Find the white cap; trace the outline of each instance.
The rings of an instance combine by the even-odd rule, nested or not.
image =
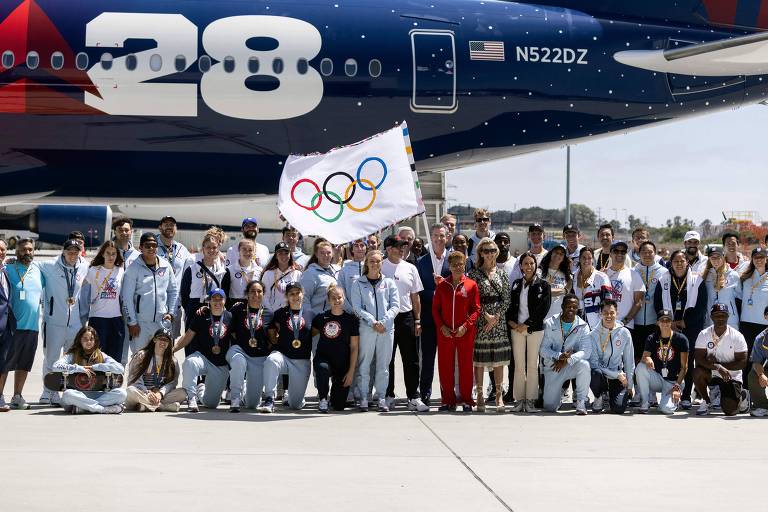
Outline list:
[[[696,231],[689,231],[685,233],[683,241],[686,242],[693,239],[701,241],[701,237],[700,234]]]

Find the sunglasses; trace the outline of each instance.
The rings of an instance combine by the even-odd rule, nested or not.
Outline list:
[[[493,254],[497,252],[497,250],[495,249],[484,249],[480,251],[483,254]]]
[[[490,222],[490,218],[488,217],[482,217],[480,218],[476,218],[475,221],[478,222]]]

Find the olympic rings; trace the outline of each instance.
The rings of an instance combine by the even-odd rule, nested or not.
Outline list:
[[[319,218],[326,222],[331,223],[338,221],[341,217],[345,207],[354,212],[360,213],[370,210],[376,201],[378,191],[387,179],[388,169],[384,159],[377,157],[367,157],[359,165],[356,172],[356,179],[349,173],[342,171],[333,172],[326,177],[321,188],[313,179],[303,178],[296,181],[292,186],[290,196],[292,201],[298,206],[313,213]],[[371,162],[375,162],[382,166],[383,174],[378,184],[374,185],[373,181],[362,177],[361,175],[366,165]],[[313,187],[315,191],[308,206],[300,203],[296,197],[296,190],[301,183],[307,183]],[[372,196],[368,204],[362,207],[356,207],[350,204],[356,193],[358,185],[361,189],[372,192]],[[328,190],[329,183],[337,176],[346,177],[350,181],[345,190],[342,198],[339,193]],[[339,212],[334,217],[324,217],[318,211],[324,199],[339,206]]]
[[[336,197],[337,201],[332,201],[339,205],[339,211],[335,217],[329,219],[324,217],[318,213],[317,214],[315,203],[314,205],[316,199],[320,198],[318,205],[322,202],[322,197],[320,191],[313,196],[311,203],[313,208],[312,211],[317,217],[326,222],[331,223],[336,222],[340,218],[343,213],[344,206],[341,201],[341,197],[337,194],[333,192],[328,192],[328,194]]]
[[[356,183],[353,177],[349,174],[345,172],[339,171],[331,174],[326,178],[323,184],[322,190],[325,197],[331,202],[335,204],[347,204],[354,196]],[[343,176],[347,177],[351,181],[350,185],[353,189],[351,196],[343,201],[338,202],[331,198],[327,190],[327,186],[329,181],[336,176]]]
[[[352,182],[347,188],[345,192],[345,201],[347,201],[346,207],[351,210],[357,212],[364,212],[370,209],[373,205],[376,199],[376,189],[371,181],[363,178],[357,182]],[[354,188],[356,184],[360,184],[361,188],[363,188],[363,183],[367,183],[371,187],[372,193],[372,197],[370,201],[366,206],[362,208],[358,208],[354,207],[348,202],[351,198],[351,195],[348,199],[350,188]]]

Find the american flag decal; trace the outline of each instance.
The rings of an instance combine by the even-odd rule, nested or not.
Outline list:
[[[505,61],[504,42],[500,41],[469,41],[470,55],[470,60]]]

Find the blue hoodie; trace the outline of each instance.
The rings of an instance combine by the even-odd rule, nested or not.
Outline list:
[[[362,274],[362,270],[364,265],[362,261],[358,262],[353,260],[346,260],[338,274],[338,284],[343,288],[345,295],[345,299],[344,310],[350,313],[353,313],[353,309],[351,301],[351,294],[353,291],[354,284]]]
[[[43,305],[43,320],[46,324],[54,326],[78,328],[82,325],[78,302],[80,295],[81,288],[88,271],[88,264],[79,259],[74,266],[67,265],[62,255],[55,260],[38,263],[43,279],[44,292]],[[74,306],[67,303],[71,296],[75,301]]]
[[[319,314],[330,308],[327,302],[327,293],[328,287],[332,284],[337,284],[337,277],[339,273],[339,268],[334,265],[330,265],[327,269],[322,267],[316,263],[312,263],[308,267],[302,274],[300,281],[304,294],[304,308],[309,310],[309,322],[318,314]]]
[[[632,389],[635,368],[633,344],[629,330],[618,322],[610,334],[610,340],[607,339],[609,335],[608,330],[602,326],[602,321],[590,335],[591,349],[591,354],[589,358],[590,366],[593,370],[597,370],[610,379],[616,379],[622,370],[627,376],[628,389]],[[601,345],[607,341],[604,352]]]
[[[572,352],[567,364],[572,365],[578,361],[590,359],[591,347],[589,338],[590,329],[587,323],[577,315],[564,341],[560,320],[562,312],[544,320],[544,334],[540,349],[540,355],[543,360],[543,368],[548,371],[554,361],[558,359],[563,352]]]
[[[160,322],[165,314],[175,312],[178,296],[178,290],[177,281],[169,262],[164,258],[157,256],[157,267],[153,270],[148,267],[142,257],[137,258],[128,268],[125,273],[122,282],[121,297],[123,312],[128,325],[135,325],[140,322],[145,323]]]
[[[387,331],[394,331],[394,320],[399,312],[399,297],[396,285],[393,280],[382,276],[374,288],[366,276],[362,276],[356,282],[351,297],[354,313],[359,317],[361,324],[371,327],[377,322],[381,322]]]

